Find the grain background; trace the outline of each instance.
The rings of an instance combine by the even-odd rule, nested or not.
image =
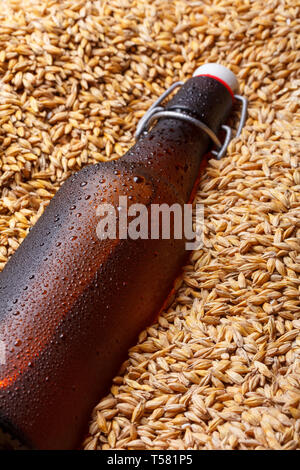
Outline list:
[[[25,237],[64,180],[85,165],[118,157],[132,145],[137,122],[152,103],[172,82],[189,78],[198,65],[216,61],[228,66],[237,74],[243,94],[249,99],[248,120],[240,138],[232,140],[225,159],[211,160],[199,186],[196,201],[205,205],[205,242],[202,249],[192,253],[174,302],[158,319],[157,323],[143,331],[113,383],[110,394],[99,402],[92,414],[88,435],[82,445],[86,449],[300,449],[300,367],[299,362],[300,340],[300,190],[299,53],[300,9],[298,1],[220,1],[112,0],[108,1],[2,0],[0,11],[0,271]],[[231,123],[236,126],[239,112],[237,107]]]

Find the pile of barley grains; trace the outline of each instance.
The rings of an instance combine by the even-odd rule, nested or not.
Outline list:
[[[64,180],[85,165],[118,157],[132,145],[137,122],[152,103],[172,82],[189,78],[196,67],[204,63],[217,61],[230,67],[238,76],[242,92],[249,100],[248,118],[241,137],[232,141],[226,157],[220,161],[212,160],[201,180],[196,201],[205,204],[205,237],[203,249],[192,253],[190,263],[184,270],[184,280],[171,307],[159,317],[158,322],[140,334],[138,344],[129,351],[129,357],[114,380],[110,394],[99,402],[92,413],[89,434],[82,446],[87,449],[300,449],[300,206],[300,172],[299,163],[300,135],[299,104],[300,70],[299,53],[300,9],[297,0],[252,1],[122,0],[97,1],[75,0],[2,0],[0,20],[0,270],[17,248]],[[238,109],[233,117],[237,123]]]

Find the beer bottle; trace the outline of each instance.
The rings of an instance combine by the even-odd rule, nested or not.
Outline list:
[[[130,206],[138,203],[146,206],[177,203],[181,206],[190,201],[204,156],[213,141],[219,145],[218,134],[232,108],[234,94],[238,85],[234,74],[224,67],[216,64],[206,64],[198,69],[192,78],[186,81],[165,107],[152,108],[140,125],[137,143],[121,159],[87,166],[66,180],[40,218],[0,274],[0,340],[5,353],[0,365],[0,423],[2,447],[25,447],[35,449],[73,449],[78,447],[87,425],[92,408],[109,387],[111,380],[142,329],[152,322],[164,303],[185,260],[185,238],[168,237],[140,238],[121,235],[119,227],[115,236],[104,238],[99,231],[99,224],[105,218],[99,207],[113,207],[118,221],[124,209],[120,204],[120,196]]]

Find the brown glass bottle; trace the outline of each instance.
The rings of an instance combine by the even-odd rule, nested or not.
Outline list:
[[[159,204],[185,203],[189,200],[198,175],[202,157],[210,145],[209,137],[194,125],[179,119],[164,118],[159,120],[152,130],[144,136],[121,159],[86,167],[68,179],[63,185],[0,275],[0,338],[6,346],[6,364],[0,364],[0,426],[32,449],[71,449],[77,447],[86,428],[91,410],[102,395],[107,392],[112,378],[140,331],[154,319],[171,289],[186,256],[184,239],[133,240],[129,239],[99,240],[95,231],[100,218],[96,214],[98,204],[110,202],[117,207],[119,196],[128,196],[128,203]],[[210,76],[199,76],[188,80],[168,104],[165,109],[179,110],[199,119],[217,133],[232,108],[232,96],[225,85]]]

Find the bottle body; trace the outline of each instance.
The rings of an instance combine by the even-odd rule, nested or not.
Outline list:
[[[202,157],[209,145],[208,137],[189,123],[176,119],[163,119],[120,160],[88,166],[68,179],[62,186],[38,221],[0,275],[0,337],[6,342],[6,364],[0,366],[0,423],[29,447],[43,449],[71,449],[77,446],[86,426],[91,409],[102,394],[106,392],[112,378],[140,331],[151,323],[161,308],[186,257],[185,238],[155,239],[111,239],[99,240],[97,233],[98,216],[96,211],[101,204],[112,204],[118,210],[120,196],[127,197],[128,206],[139,202],[149,208],[153,204],[184,204],[189,201],[198,175]],[[220,83],[210,77],[192,78],[169,103],[170,109],[183,109],[201,119],[216,132],[230,111],[232,103],[230,94]]]

